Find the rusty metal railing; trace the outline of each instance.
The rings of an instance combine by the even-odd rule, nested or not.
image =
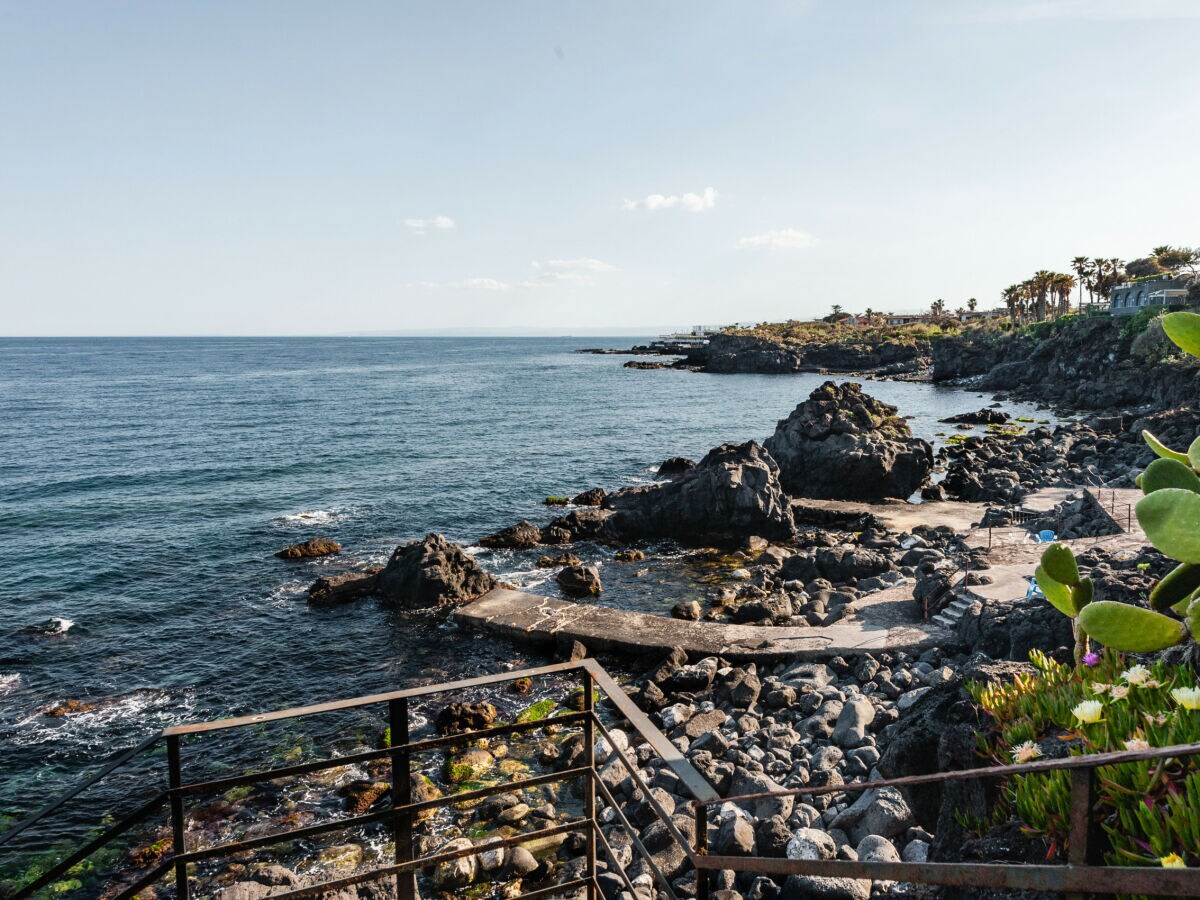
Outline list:
[[[398,900],[415,900],[417,871],[459,858],[575,832],[586,835],[584,875],[524,893],[523,898],[549,897],[584,888],[590,898],[597,898],[597,849],[603,849],[611,867],[632,891],[634,886],[597,823],[596,805],[598,788],[668,897],[676,898],[675,892],[598,773],[594,751],[598,731],[672,837],[691,857],[692,849],[651,792],[636,764],[625,755],[594,707],[595,690],[606,696],[612,708],[672,771],[695,800],[716,799],[717,793],[652,723],[599,664],[584,660],[254,715],[168,728],[121,755],[47,806],[0,836],[0,848],[49,817],[72,799],[141,756],[166,744],[168,785],[133,811],[16,891],[11,900],[26,900],[59,880],[75,866],[167,807],[172,852],[127,883],[117,885],[109,897],[124,900],[173,874],[176,898],[188,900],[195,864],[234,856],[267,846],[375,824],[389,825],[396,850],[392,864],[272,896],[301,900],[374,880],[395,878]],[[197,795],[385,759],[391,767],[391,803],[384,809],[244,839],[188,849],[187,801]],[[184,781],[184,740],[206,734],[386,703],[391,740],[386,748],[197,782]],[[429,750],[464,745],[480,739],[538,731],[550,726],[580,727],[583,739],[583,762],[567,768],[414,803],[411,794],[412,756]],[[513,790],[584,778],[582,817],[463,848],[417,857],[414,852],[414,825],[419,814]],[[582,693],[582,709],[532,721],[511,723],[419,740],[410,739],[410,701],[416,698],[476,689],[547,675],[578,676]]]
[[[951,886],[1058,892],[1081,898],[1094,894],[1119,894],[1190,897],[1200,897],[1200,869],[1101,865],[1098,825],[1093,814],[1096,802],[1095,773],[1099,767],[1150,760],[1181,759],[1200,755],[1200,744],[1186,744],[1140,751],[1122,751],[1035,761],[1027,763],[934,773],[874,781],[745,794],[716,801],[698,800],[693,802],[697,824],[699,897],[708,898],[710,872],[723,869],[772,875],[795,875],[878,880]],[[778,858],[713,855],[706,851],[707,808],[715,802],[742,803],[784,797],[862,792],[887,787],[903,788],[964,780],[1036,774],[1064,770],[1070,773],[1070,814],[1066,864],[1049,865],[954,862],[885,862],[850,860],[795,860]]]
[[[130,813],[13,894],[11,900],[26,900],[59,879],[78,863],[165,808],[173,842],[170,854],[110,892],[113,900],[130,897],[174,874],[175,897],[188,900],[192,876],[189,867],[270,845],[373,824],[390,826],[395,844],[393,863],[273,896],[297,900],[384,878],[395,878],[399,900],[416,898],[416,872],[455,859],[572,832],[585,835],[584,866],[579,877],[526,892],[524,898],[549,897],[583,889],[590,900],[600,897],[598,851],[631,894],[635,887],[598,822],[597,802],[606,803],[667,898],[678,900],[678,894],[598,770],[594,749],[597,735],[603,737],[640,795],[696,872],[698,898],[708,898],[712,873],[723,869],[780,876],[805,875],[970,887],[1055,891],[1082,897],[1097,892],[1165,896],[1200,896],[1200,869],[1117,867],[1100,864],[1101,842],[1094,811],[1096,770],[1101,767],[1150,760],[1182,759],[1200,755],[1200,744],[1100,754],[880,780],[722,797],[597,662],[588,659],[520,671],[168,729],[124,753],[46,807],[0,836],[0,849],[29,828],[47,820],[67,802],[142,755],[166,744],[168,784]],[[717,855],[709,852],[709,808],[718,803],[740,804],[779,797],[847,793],[1068,770],[1072,781],[1067,863],[1057,865],[819,860]],[[188,849],[187,801],[196,795],[385,758],[391,766],[391,797],[387,808],[242,840]],[[392,735],[390,747],[191,783],[183,778],[183,742],[198,735],[386,703]],[[425,751],[464,744],[484,738],[537,731],[551,725],[579,727],[583,738],[583,758],[568,768],[415,803],[410,793],[412,756]],[[479,800],[500,792],[583,778],[583,814],[576,819],[458,849],[416,857],[413,832],[418,815],[448,805]],[[547,675],[578,676],[582,690],[582,709],[531,722],[515,722],[449,735],[411,740],[409,701],[432,695],[464,691]],[[691,796],[696,838],[690,843],[654,795],[635,761],[622,748],[594,705],[595,690],[606,696],[611,712],[625,721]]]

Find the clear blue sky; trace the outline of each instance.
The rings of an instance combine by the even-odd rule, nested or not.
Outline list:
[[[1196,156],[1200,141],[1200,2],[1182,0],[1013,0],[1009,2],[472,2],[4,2],[0,11],[0,334],[296,334],[474,327],[635,328],[818,316],[836,302],[850,309],[916,309],[941,296],[953,307],[970,296],[997,303],[1000,289],[1040,268],[1065,269],[1074,254],[1133,257],[1160,243],[1200,244]]]

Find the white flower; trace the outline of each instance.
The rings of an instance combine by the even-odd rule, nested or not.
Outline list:
[[[1134,686],[1141,686],[1150,680],[1150,671],[1143,665],[1138,664],[1131,667],[1121,674],[1121,678],[1128,684]]]
[[[1180,705],[1187,709],[1192,710],[1200,709],[1200,688],[1190,688],[1182,687],[1173,689],[1171,692],[1173,699]]]
[[[1040,749],[1033,741],[1027,741],[1012,748],[1012,755],[1015,762],[1020,763],[1025,763],[1036,759],[1042,756]]]
[[[1144,751],[1150,749],[1150,745],[1146,740],[1138,738],[1133,738],[1125,741],[1124,742],[1125,749],[1131,751]]]
[[[1072,712],[1075,718],[1082,724],[1093,724],[1099,722],[1102,717],[1104,708],[1102,702],[1095,700],[1088,700],[1080,703],[1073,708]]]
[[[1111,695],[1113,700],[1120,700],[1125,698],[1129,693],[1130,687],[1126,685],[1112,685]]]
[[[1165,868],[1186,868],[1186,863],[1181,857],[1174,853],[1168,855],[1160,858],[1161,865]]]
[[[1092,682],[1091,687],[1092,691],[1097,694],[1102,694],[1108,691],[1111,686],[1105,683],[1097,682]]]

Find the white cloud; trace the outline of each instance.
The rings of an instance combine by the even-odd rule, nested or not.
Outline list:
[[[690,192],[680,195],[651,194],[641,200],[623,200],[622,209],[629,211],[642,209],[650,211],[679,208],[689,212],[701,212],[713,208],[718,194],[712,186],[706,188],[699,194]]]
[[[455,228],[455,223],[452,218],[440,215],[426,218],[406,218],[403,223],[413,234],[422,235],[426,234],[428,230],[434,229],[439,230],[447,230]]]
[[[800,249],[810,247],[815,243],[815,239],[809,234],[796,229],[789,228],[769,231],[741,238],[736,242],[739,249],[764,247],[774,249]]]

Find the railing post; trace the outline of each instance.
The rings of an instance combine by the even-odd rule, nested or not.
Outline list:
[[[581,682],[583,694],[583,711],[588,714],[583,723],[584,761],[588,770],[584,792],[584,816],[588,821],[586,854],[588,879],[587,892],[588,900],[597,900],[597,846],[596,831],[599,827],[596,818],[595,764],[594,687],[591,672],[584,668],[581,672]],[[617,752],[617,748],[613,747],[610,752]]]
[[[411,776],[411,757],[407,749],[410,742],[408,698],[402,697],[389,701],[389,713],[390,753],[393,811],[412,803]],[[397,812],[392,815],[392,826],[394,842],[394,860],[398,864],[413,860],[413,817],[411,812]],[[397,873],[396,882],[398,900],[416,900],[416,870]]]
[[[177,858],[186,853],[184,819],[183,797],[179,789],[182,785],[180,750],[180,738],[176,735],[168,735],[166,739],[168,760],[168,785],[170,789],[170,810],[172,826],[172,839],[173,855],[177,860],[175,864],[176,895],[179,900],[188,900],[189,894],[187,863]]]
[[[1097,830],[1092,814],[1096,799],[1094,769],[1090,767],[1070,769],[1070,804],[1068,864],[1074,866],[1084,866],[1096,864],[1099,860]],[[1073,900],[1084,900],[1088,895],[1080,893],[1068,895]]]
[[[707,855],[708,808],[702,801],[694,803],[695,817],[695,852],[698,857]],[[710,894],[710,880],[708,870],[697,868],[697,900],[709,900]]]

